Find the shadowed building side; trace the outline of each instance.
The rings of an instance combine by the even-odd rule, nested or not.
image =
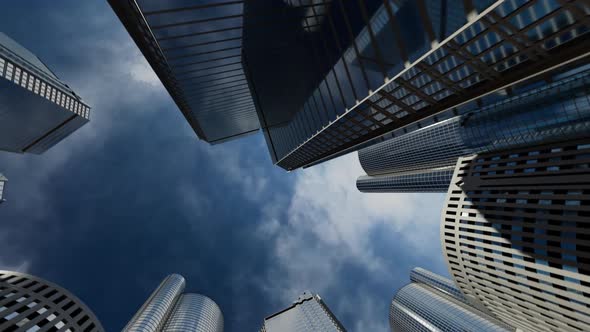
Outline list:
[[[310,292],[304,292],[292,305],[266,318],[260,332],[315,332],[319,331],[328,332],[345,332],[345,329],[323,301],[318,294],[314,295]]]
[[[28,153],[41,154],[88,122],[90,115],[90,109],[74,91],[66,84],[61,81],[45,64],[29,51],[4,34],[0,32],[0,150],[21,153]]]
[[[77,331],[96,332],[104,332],[102,325],[94,314],[81,300],[65,289],[57,285],[34,276],[24,273],[0,270],[0,331],[21,331],[34,332],[54,331],[73,332]]]

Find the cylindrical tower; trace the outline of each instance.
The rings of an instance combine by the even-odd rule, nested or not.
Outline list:
[[[223,332],[224,324],[222,312],[219,307],[214,301],[203,295],[190,293],[182,295],[175,307],[171,315],[167,321],[162,331],[165,332]]]
[[[199,294],[183,293],[185,286],[185,279],[181,276],[177,274],[172,274],[166,278],[152,294],[123,330],[125,332],[223,332],[224,325],[222,312],[219,307],[214,301],[207,297]]]
[[[157,289],[153,293],[126,326],[123,331],[128,332],[156,332],[160,331],[178,299],[181,295],[185,287],[185,279],[181,276],[177,274],[172,274],[164,279]]]
[[[442,193],[447,192],[453,173],[455,167],[452,166],[430,170],[424,170],[412,172],[395,173],[391,174],[371,176],[370,175],[360,176],[357,180],[356,184],[359,191],[369,193],[389,192],[390,193],[397,192],[401,193],[406,192],[419,192],[434,193],[438,192]]]
[[[0,270],[0,331],[74,331],[105,332],[96,316],[81,300],[65,289],[55,284],[25,273]]]

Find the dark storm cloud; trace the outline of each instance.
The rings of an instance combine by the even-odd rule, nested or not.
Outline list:
[[[303,171],[287,173],[272,165],[261,134],[214,147],[199,142],[105,1],[59,1],[31,1],[8,4],[0,14],[6,33],[41,57],[54,71],[93,107],[90,123],[41,156],[0,153],[0,171],[9,177],[6,203],[0,207],[0,265],[28,267],[28,271],[65,286],[85,301],[95,312],[109,332],[120,329],[167,273],[179,273],[185,276],[189,291],[201,292],[213,298],[223,309],[227,332],[256,330],[265,316],[287,306],[300,292],[309,289],[319,292],[347,327],[354,331],[383,331],[387,326],[387,305],[395,289],[407,281],[410,268],[417,264],[444,273],[438,238],[438,215],[441,196],[391,195],[364,195],[357,192],[353,181],[362,172],[354,155]]]

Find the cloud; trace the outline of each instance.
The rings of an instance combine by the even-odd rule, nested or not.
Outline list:
[[[30,269],[30,262],[27,260],[22,260],[16,264],[7,262],[1,256],[0,259],[0,270],[15,271],[25,273]]]
[[[442,204],[443,195],[407,194],[362,194],[356,189],[355,180],[358,175],[363,173],[356,154],[350,154],[332,161],[298,172],[295,182],[294,192],[281,212],[276,201],[270,202],[265,218],[257,230],[260,237],[273,242],[273,254],[275,262],[262,286],[269,295],[285,305],[291,302],[298,294],[307,289],[320,293],[338,294],[337,298],[328,298],[328,303],[335,303],[333,310],[353,317],[349,328],[360,331],[387,331],[387,315],[375,319],[378,306],[383,311],[395,289],[389,294],[372,294],[370,288],[376,285],[393,285],[400,275],[407,279],[410,271],[399,271],[396,263],[431,256],[434,251],[440,253],[439,236],[439,215]],[[388,240],[404,246],[400,252],[381,252],[382,248],[389,248]],[[354,271],[353,275],[366,275],[361,284],[347,285],[354,276],[345,271]],[[349,290],[350,296],[358,296],[352,303],[341,290],[352,287],[358,291]],[[360,292],[359,288],[366,288],[366,292]]]

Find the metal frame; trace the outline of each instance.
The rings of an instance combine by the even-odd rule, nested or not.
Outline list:
[[[580,6],[589,6],[587,0],[575,1],[560,0],[560,7],[519,30],[510,21],[537,2],[529,1],[503,17],[496,11],[505,1],[498,1],[476,16],[467,24],[440,43],[434,42],[431,50],[399,73],[335,120],[322,128],[276,163],[289,171],[309,165],[403,126],[509,86],[525,79],[584,57],[590,52],[587,32],[589,28],[590,19]],[[551,18],[563,15],[566,11],[576,19],[574,23],[538,40],[531,40],[527,34]],[[500,36],[500,41],[479,53],[474,54],[472,49],[490,32]],[[568,35],[572,38],[568,42],[554,46],[554,39]],[[442,65],[451,62],[460,63],[447,71],[441,71]],[[469,73],[458,80],[452,79],[461,70]],[[391,26],[398,36],[400,27],[392,20]],[[408,54],[402,43],[398,44],[401,54]],[[509,47],[513,53],[500,54]],[[425,88],[431,88],[434,92],[426,93]],[[395,17],[389,9],[390,17]],[[472,4],[465,9],[473,8]]]

